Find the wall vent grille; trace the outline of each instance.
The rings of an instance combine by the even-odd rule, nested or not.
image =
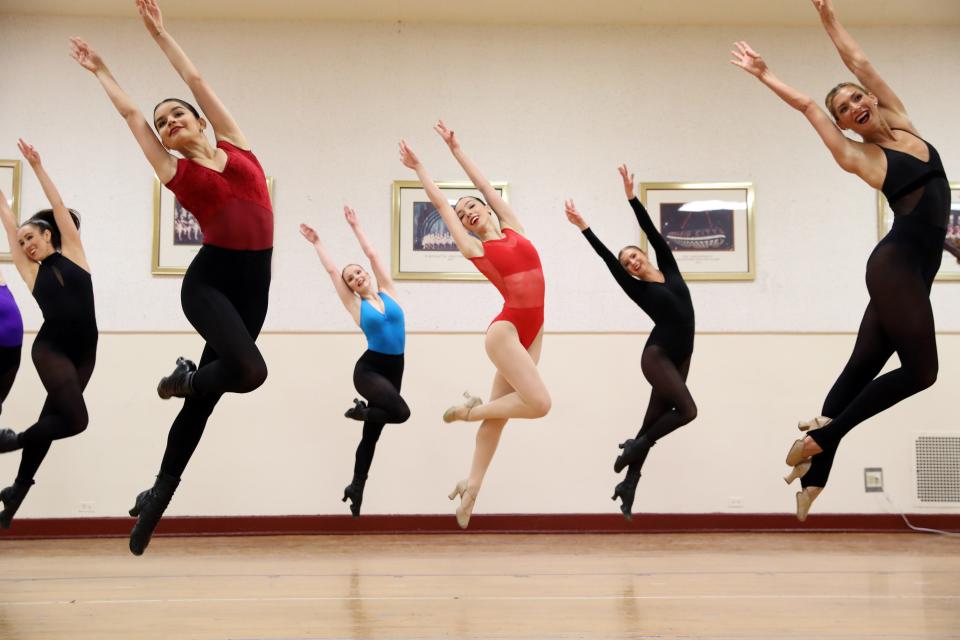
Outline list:
[[[960,435],[945,434],[918,436],[916,440],[916,476],[917,498],[923,504],[943,504],[960,505]]]

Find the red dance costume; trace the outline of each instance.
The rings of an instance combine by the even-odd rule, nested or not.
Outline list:
[[[264,172],[258,160],[251,151],[241,149],[226,141],[220,140],[216,146],[227,154],[227,163],[221,173],[187,159],[178,159],[176,175],[165,185],[175,194],[179,203],[192,213],[198,221],[203,232],[205,244],[233,250],[263,250],[273,247],[273,216],[269,193]]]
[[[543,326],[545,285],[539,255],[531,242],[522,235],[509,228],[504,228],[504,238],[483,241],[484,255],[470,259],[474,264],[500,292],[504,298],[504,306],[500,314],[491,322],[506,321],[514,325],[524,348],[528,350]]]

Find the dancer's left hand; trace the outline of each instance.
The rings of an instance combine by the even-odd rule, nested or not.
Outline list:
[[[358,216],[354,210],[348,206],[344,206],[344,216],[348,224],[352,227],[357,227],[359,224]]]
[[[733,43],[737,51],[731,51],[732,58],[730,62],[758,78],[765,73],[768,69],[767,65],[760,55],[756,52],[744,41],[740,41]]]
[[[136,0],[136,6],[146,28],[154,36],[158,35],[164,31],[163,21],[161,12],[156,0]]]
[[[27,144],[21,137],[18,141],[18,147],[21,153],[31,166],[39,166],[41,163],[40,155],[33,145]]]
[[[455,132],[447,127],[443,121],[439,119],[438,124],[434,126],[434,130],[437,132],[452,151],[459,149],[459,142],[455,136]]]
[[[580,213],[578,212],[572,199],[565,200],[565,211],[568,221],[582,231],[588,228],[589,225],[587,224]]]
[[[317,233],[313,228],[306,224],[301,223],[299,229],[301,234],[306,240],[312,244],[314,244],[319,241],[319,237]]]

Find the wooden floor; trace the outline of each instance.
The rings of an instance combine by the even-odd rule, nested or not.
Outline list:
[[[41,541],[0,541],[0,640],[114,640],[381,638],[571,639],[575,638],[868,639],[960,638],[960,539],[909,534],[464,535],[207,538],[169,538],[155,540],[144,558],[129,556],[125,540]]]

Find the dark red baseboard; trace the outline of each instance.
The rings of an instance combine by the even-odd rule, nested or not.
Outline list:
[[[714,514],[637,514],[632,522],[627,522],[617,514],[555,514],[475,515],[466,533],[620,533],[769,532],[906,532],[911,530],[899,515],[877,514],[832,514],[812,515],[802,524],[789,514]],[[369,515],[356,519],[346,516],[256,516],[168,517],[161,522],[156,535],[185,536],[294,535],[347,534],[461,533],[452,515]],[[65,538],[119,537],[128,535],[133,522],[133,518],[66,518],[62,519],[17,519],[10,530],[0,531],[0,538],[26,539]],[[907,516],[914,526],[960,533],[960,514],[913,514]]]

